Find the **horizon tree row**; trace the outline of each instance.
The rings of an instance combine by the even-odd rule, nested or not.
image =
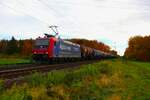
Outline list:
[[[19,55],[26,56],[30,56],[32,55],[32,51],[31,53],[34,44],[34,40],[32,39],[20,40],[16,40],[14,36],[12,36],[11,40],[4,40],[6,39],[0,40],[0,54],[9,55],[17,54]],[[107,52],[112,54],[117,55],[117,52],[114,50],[110,50],[110,47],[107,45],[101,42],[96,41],[98,40],[94,40],[78,39],[69,39],[69,41],[82,45],[97,49],[102,51]]]
[[[133,36],[135,37],[131,37],[128,42],[128,46],[125,51],[124,56],[129,59],[143,61],[150,61],[150,36],[143,36],[145,37],[141,36]]]
[[[21,40],[16,40],[15,37],[12,36],[11,40],[4,40],[4,39],[0,41],[0,54],[2,54],[6,55],[4,54],[9,55],[18,54],[24,56],[30,56],[31,55],[32,47],[34,42],[35,41],[31,39]]]

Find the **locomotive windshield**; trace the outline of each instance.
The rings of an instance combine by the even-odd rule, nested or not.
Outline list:
[[[49,44],[49,40],[47,39],[37,39],[35,42],[35,48],[47,48]]]
[[[49,43],[48,39],[37,39],[35,43],[35,45],[41,46],[42,45],[49,45]]]

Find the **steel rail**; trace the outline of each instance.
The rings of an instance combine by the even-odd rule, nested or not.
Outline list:
[[[30,67],[21,68],[13,69],[9,69],[0,71],[0,78],[3,79],[9,79],[18,78],[18,77],[27,75],[37,72],[43,72],[41,73],[46,72],[48,72],[54,70],[59,70],[67,68],[71,68],[78,67],[84,64],[89,64],[97,61],[81,61],[83,62],[79,61],[81,62],[73,62],[62,64],[45,65],[34,66]]]

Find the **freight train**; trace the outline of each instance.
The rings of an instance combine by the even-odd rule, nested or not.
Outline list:
[[[36,38],[34,46],[32,52],[33,56],[33,60],[36,61],[47,61],[51,62],[56,61],[70,61],[79,59],[81,60],[94,59],[98,59],[111,58],[115,57],[114,55],[98,50],[85,46],[70,42],[71,41],[67,41],[60,38],[56,38],[55,36],[47,34],[46,33],[44,38],[40,37]]]

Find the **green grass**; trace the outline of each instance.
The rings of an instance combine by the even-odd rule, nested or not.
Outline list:
[[[12,58],[0,58],[0,65],[4,65],[13,64],[17,64],[28,63],[32,62],[30,60],[26,59]]]
[[[4,91],[3,85],[3,81],[0,81],[0,96],[2,100],[59,100],[57,99],[64,100],[150,100],[150,63],[137,62],[131,61],[127,61],[116,59],[111,60],[101,61],[100,62],[93,64],[85,65],[80,68],[81,69],[71,70],[53,71],[44,76],[38,73],[36,73],[30,76],[26,77],[27,82],[20,86],[18,86],[14,85],[11,89],[5,90]]]

